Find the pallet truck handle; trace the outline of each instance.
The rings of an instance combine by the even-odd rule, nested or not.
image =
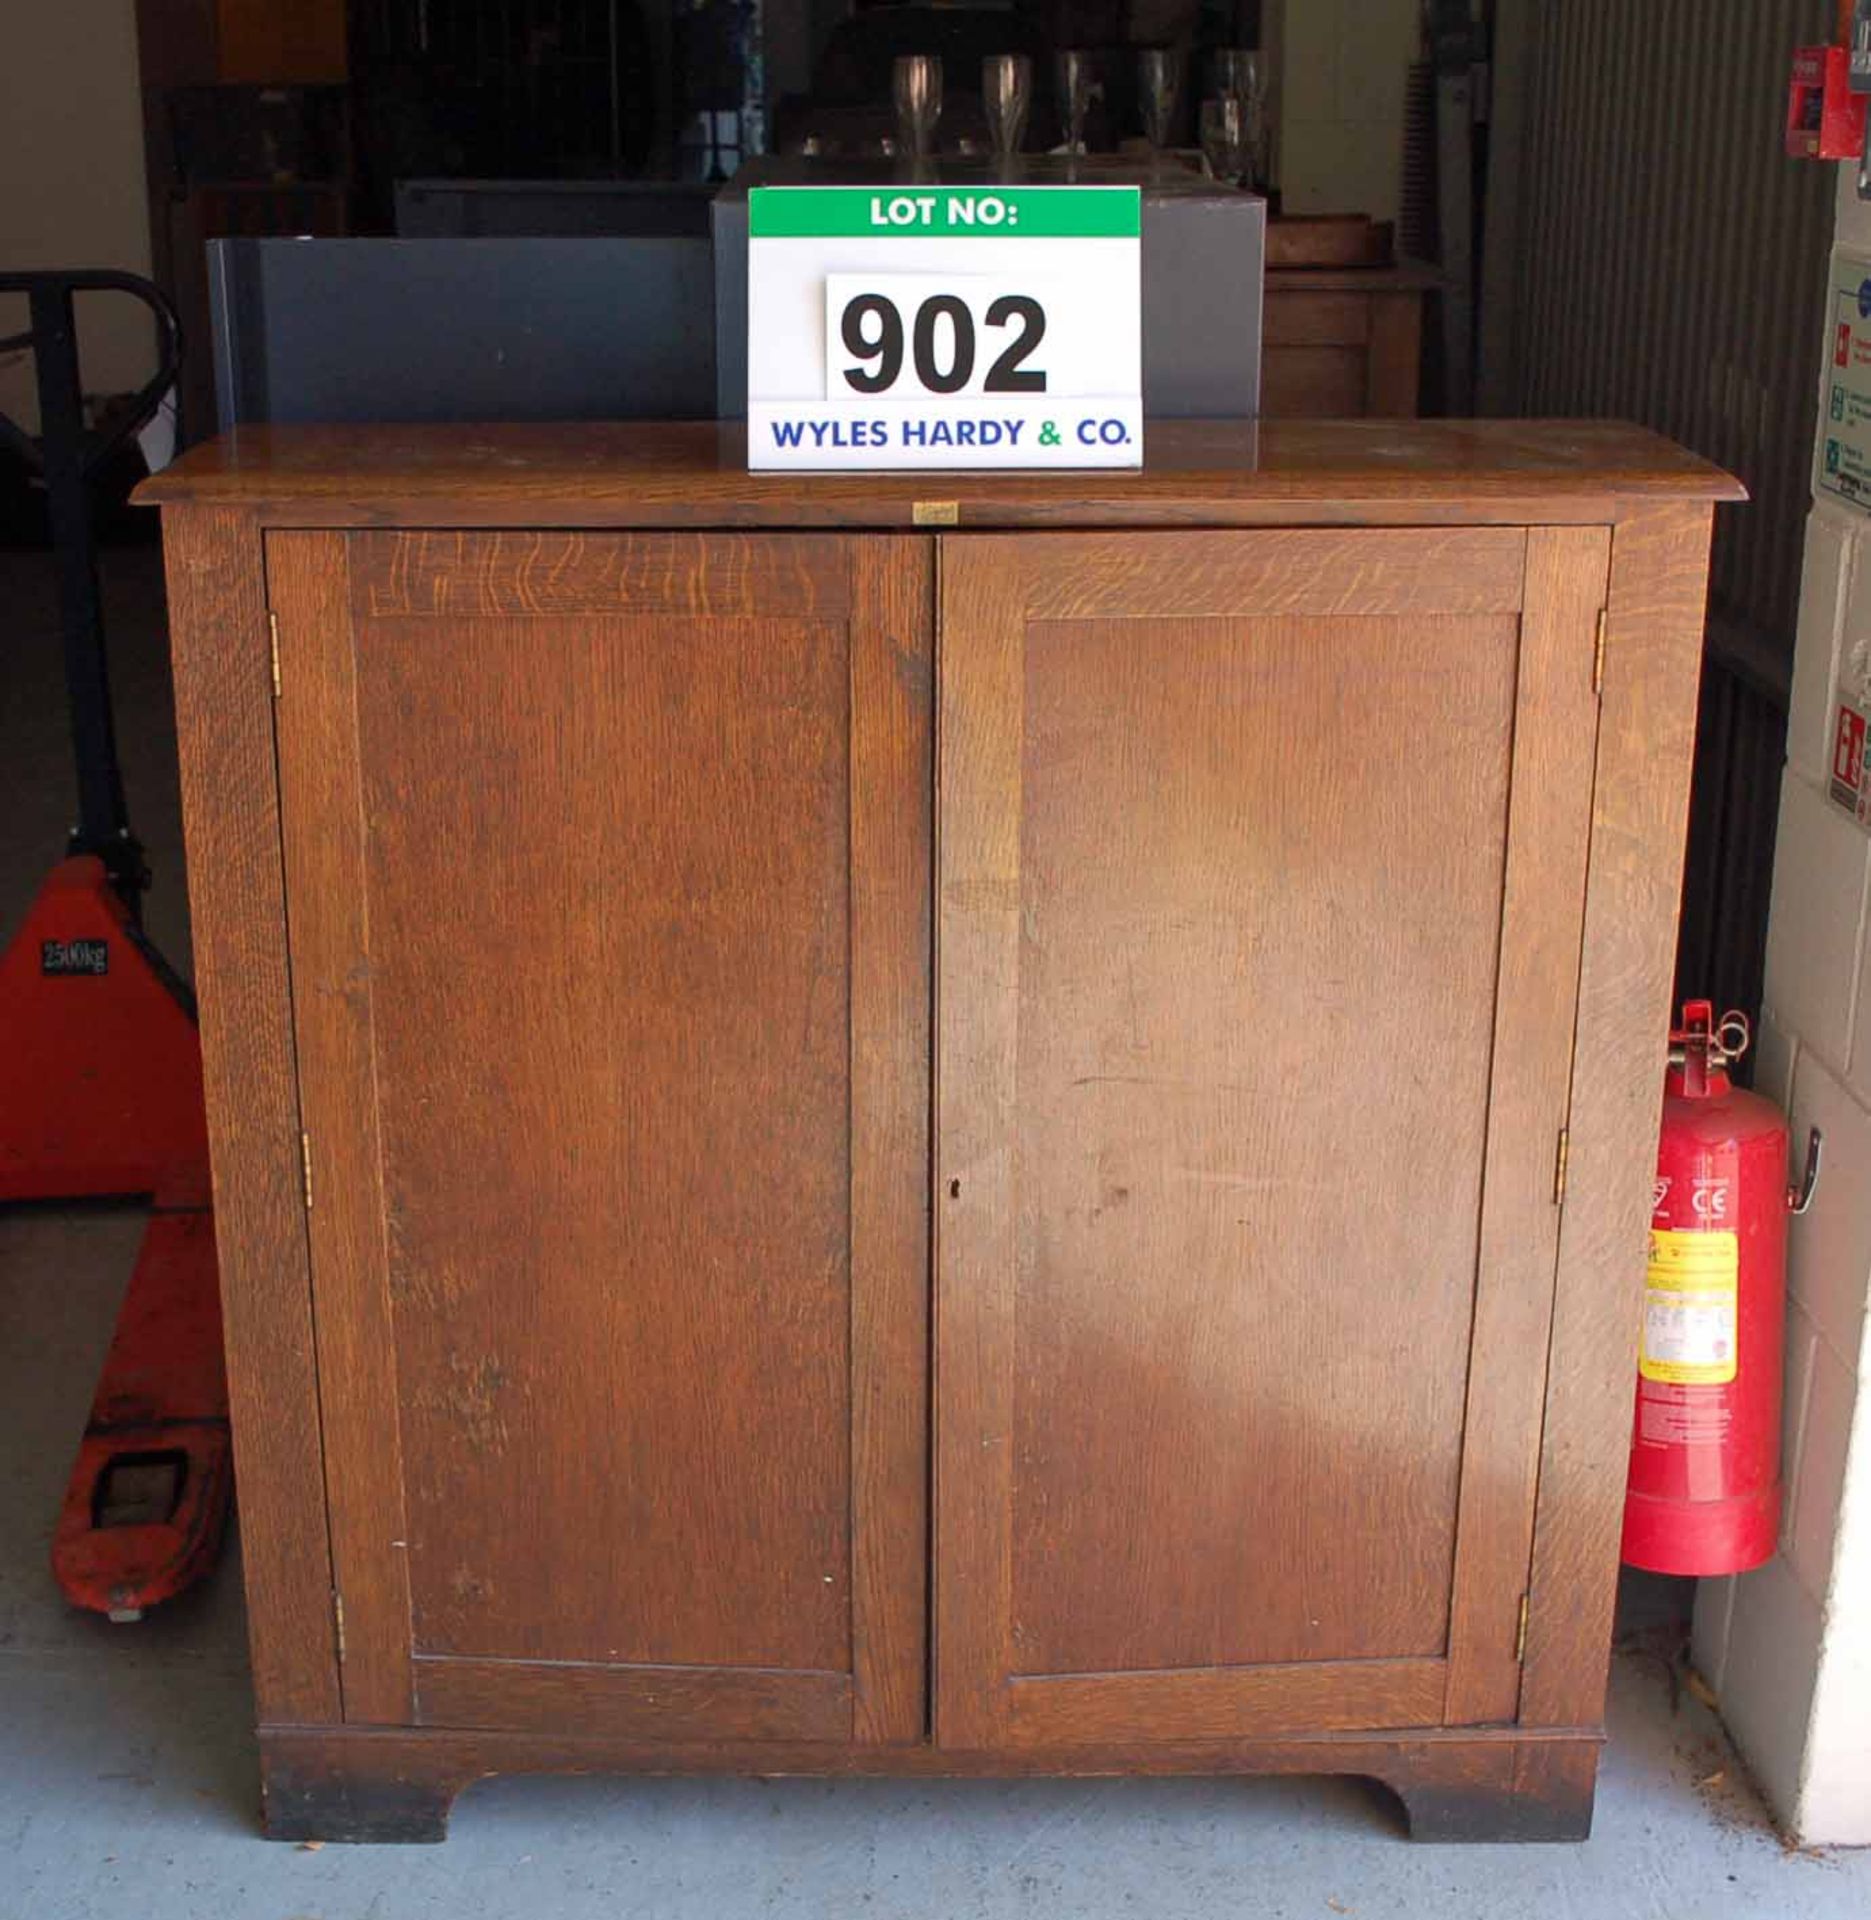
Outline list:
[[[0,273],[0,294],[25,294],[29,302],[31,329],[8,344],[30,344],[34,355],[41,432],[36,444],[12,421],[0,415],[0,439],[23,455],[43,480],[57,573],[68,699],[78,785],[79,817],[68,841],[67,853],[100,857],[134,919],[148,876],[140,847],[130,830],[113,724],[92,519],[91,482],[102,463],[154,414],[175,374],[183,344],[175,309],[157,287],[139,276],[108,269]],[[158,369],[108,431],[86,425],[74,296],[94,292],[129,293],[156,314],[161,336]]]
[[[174,382],[182,356],[182,328],[174,306],[158,286],[139,276],[114,269],[0,273],[0,293],[25,294],[33,303],[33,323],[27,330],[0,341],[0,352],[39,348],[55,309],[63,320],[71,315],[73,294],[112,291],[129,294],[150,309],[158,325],[157,369],[108,433],[88,435],[81,468],[87,479],[159,410],[163,396]],[[9,417],[0,413],[0,438],[37,471],[43,467],[41,448]]]

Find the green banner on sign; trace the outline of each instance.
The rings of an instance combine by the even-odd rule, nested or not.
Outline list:
[[[907,185],[891,187],[757,187],[749,192],[749,232],[755,238],[843,237],[1136,238],[1140,235],[1141,195],[1136,186],[1072,186],[980,189]]]

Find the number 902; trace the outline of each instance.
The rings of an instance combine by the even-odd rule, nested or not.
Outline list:
[[[912,326],[910,345],[916,379],[928,392],[948,394],[964,390],[973,376],[977,349],[974,318],[967,304],[957,296],[937,293],[919,303]],[[845,348],[860,361],[876,364],[845,367],[843,376],[853,390],[870,396],[888,391],[902,373],[905,345],[904,321],[895,303],[885,295],[867,292],[847,302],[840,330]],[[994,299],[984,316],[987,327],[1019,329],[987,371],[981,390],[991,393],[1043,393],[1048,389],[1045,372],[1023,367],[1045,336],[1046,317],[1039,300],[1015,293]],[[947,320],[949,337],[946,367],[938,359],[938,323]]]

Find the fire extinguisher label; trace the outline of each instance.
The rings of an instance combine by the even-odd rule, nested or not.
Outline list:
[[[1718,1385],[1734,1381],[1737,1371],[1737,1292],[1739,1241],[1735,1232],[1652,1228],[1640,1360],[1641,1378],[1662,1383]]]

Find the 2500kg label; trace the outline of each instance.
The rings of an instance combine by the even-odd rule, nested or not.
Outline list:
[[[1653,1228],[1651,1232],[1639,1373],[1645,1381],[1673,1384],[1719,1385],[1735,1380],[1738,1364],[1738,1236],[1733,1232]]]

